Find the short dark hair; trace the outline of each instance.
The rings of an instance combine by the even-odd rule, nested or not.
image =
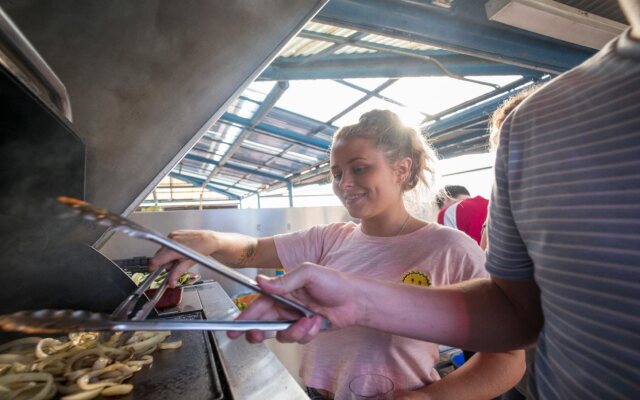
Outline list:
[[[464,186],[458,185],[446,185],[439,195],[438,193],[436,200],[436,204],[440,210],[444,205],[445,197],[449,197],[454,199],[461,195],[465,195],[470,196],[470,192]]]

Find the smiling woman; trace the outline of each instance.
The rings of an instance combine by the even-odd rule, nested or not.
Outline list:
[[[359,123],[342,128],[334,135],[330,163],[334,191],[352,217],[361,219],[363,232],[376,236],[392,236],[404,232],[410,232],[420,227],[406,209],[403,200],[404,193],[415,188],[420,182],[428,188],[433,180],[435,160],[433,153],[422,137],[417,131],[402,124],[398,116],[387,110],[373,110],[361,116]]]
[[[330,156],[330,164],[334,191],[351,216],[360,219],[360,223],[341,222],[315,226],[305,230],[259,239],[233,233],[182,230],[171,233],[172,239],[233,267],[284,268],[287,273],[306,269],[312,262],[332,269],[409,285],[438,286],[486,276],[483,266],[484,254],[476,243],[464,234],[423,220],[412,214],[404,204],[405,194],[414,190],[418,184],[429,187],[434,174],[433,156],[428,146],[416,131],[402,124],[397,115],[389,111],[373,110],[363,115],[358,124],[343,127],[335,136]],[[456,374],[451,374],[439,382],[439,376],[434,367],[439,359],[438,344],[400,337],[366,328],[357,328],[323,332],[312,342],[305,346],[300,375],[311,391],[330,399],[349,399],[349,380],[358,375],[374,373],[390,377],[400,391],[415,391],[419,395],[456,388]],[[518,358],[508,357],[487,358],[480,354],[467,373],[482,376],[486,398],[496,397],[518,381]],[[176,273],[181,273],[191,265],[190,261],[167,249],[161,249],[149,264],[152,269],[170,262],[177,262]],[[270,319],[299,318],[298,314],[284,310]],[[251,341],[265,339],[260,333],[255,332],[248,337]],[[353,310],[342,310],[341,318],[348,319]],[[253,304],[264,306],[265,299],[258,297]],[[504,369],[491,368],[497,363],[504,365]],[[298,300],[304,301],[304,293],[297,293]]]

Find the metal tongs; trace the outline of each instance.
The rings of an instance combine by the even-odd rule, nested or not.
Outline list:
[[[168,286],[168,275],[152,299],[141,308],[130,321],[125,319],[133,312],[139,299],[152,283],[168,266],[164,265],[146,278],[144,282],[129,296],[118,307],[111,315],[71,310],[50,310],[24,311],[0,316],[0,329],[30,333],[44,333],[88,331],[185,330],[233,330],[237,331],[258,330],[274,331],[287,329],[294,321],[189,321],[145,320]],[[65,197],[58,197],[59,202],[71,207],[85,219],[107,226],[133,237],[149,240],[171,249],[200,264],[242,285],[298,311],[307,318],[316,315],[313,311],[288,298],[268,293],[258,286],[255,281],[237,272],[214,259],[203,255],[164,236],[127,219],[102,208],[97,208],[81,200]],[[131,335],[122,334],[118,341],[123,344]],[[328,320],[323,320],[323,330],[330,326]]]
[[[125,320],[134,312],[136,305],[153,283],[164,271],[168,271],[167,264],[163,266],[147,276],[145,280],[138,286],[136,290],[125,299],[116,309],[109,318],[114,321]],[[131,321],[138,321],[145,320],[167,289],[169,280],[167,274],[161,285],[156,291],[153,297],[136,312],[131,319]],[[118,347],[126,343],[133,335],[134,331],[128,331],[120,335],[117,339],[115,345]],[[103,332],[100,335],[100,341],[106,342],[113,336]]]

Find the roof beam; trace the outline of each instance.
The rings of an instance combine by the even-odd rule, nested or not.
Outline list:
[[[454,130],[470,126],[487,120],[492,113],[507,99],[530,86],[522,87],[515,90],[509,91],[489,100],[480,103],[449,115],[434,122],[422,126],[421,131],[427,138],[432,139],[443,135]]]
[[[337,0],[332,0],[316,15],[315,20],[320,22],[407,40],[426,44],[468,55],[554,74],[563,72],[579,64],[594,53],[592,50],[570,45],[560,41],[515,29],[487,20],[483,2],[475,0],[467,0],[457,1],[454,11],[439,11],[405,1]]]
[[[258,123],[262,121],[262,120],[274,106],[288,88],[290,84],[286,81],[279,81],[274,86],[257,109],[251,121],[251,125],[247,127],[236,137],[219,162],[218,167],[214,169],[203,183],[203,187],[220,172],[220,167],[223,167],[233,156],[241,146],[244,140],[253,130]]]
[[[241,148],[252,152],[268,156],[273,158],[268,161],[271,162],[275,158],[279,160],[286,162],[292,161],[301,163],[309,166],[314,165],[301,160],[294,157],[290,155],[284,154],[266,151],[266,150],[249,145],[246,141],[242,141]],[[225,142],[211,138],[212,137],[207,137],[206,139],[212,142],[219,143],[225,143]],[[270,165],[271,168],[278,169],[273,167]],[[193,148],[198,149],[197,146]],[[214,154],[213,152],[209,154]]]
[[[438,59],[430,55],[426,55],[422,52],[402,48],[378,43],[359,40],[356,41],[341,37],[324,33],[309,31],[303,31],[297,36],[319,40],[325,40],[337,43],[347,43],[352,46],[363,48],[410,58],[420,60],[431,64],[441,71],[443,75],[456,79],[494,87],[498,87],[496,85],[482,81],[467,78],[462,75],[454,73],[446,68]]]
[[[205,181],[197,178],[184,175],[173,172],[172,171],[169,175],[174,178],[193,185],[200,188]],[[206,185],[206,188],[211,191],[224,195],[235,200],[239,200],[242,198],[239,196],[224,190],[216,188],[210,185]]]
[[[254,169],[247,167],[242,166],[232,162],[227,162],[224,167],[241,172],[254,175],[262,176],[271,179],[283,182],[288,181],[285,177],[258,170],[257,167]],[[217,161],[204,157],[193,154],[188,154],[183,158],[198,162],[215,165],[220,165]]]
[[[349,45],[346,43],[334,43],[329,47],[319,52],[303,58],[300,62],[300,64],[306,64],[317,60],[325,57],[332,54]],[[356,32],[347,37],[350,40],[357,40],[368,34],[360,32]]]
[[[274,106],[288,88],[290,84],[286,81],[279,81],[265,98],[256,111],[251,121],[251,125],[238,135],[225,154],[220,161],[220,166],[223,166],[233,155],[240,147],[244,140],[249,134],[263,119]]]
[[[217,181],[213,181],[209,182],[209,185],[211,185],[216,188],[220,188],[220,187],[224,188],[221,190],[231,189],[241,191],[247,193],[255,193],[255,191],[250,189],[242,188],[244,187],[235,186],[235,184],[229,184],[221,182],[216,180]],[[189,176],[187,175],[182,174],[184,173],[177,172],[173,172],[184,176]],[[190,176],[189,177],[203,181],[201,180],[203,179]]]
[[[367,93],[361,98],[339,113],[333,116],[329,121],[329,123],[333,123],[342,117],[379,93],[383,90],[389,87],[395,83],[398,79],[389,79],[384,82],[369,93]]]
[[[263,123],[259,123],[254,126],[254,130],[293,141],[299,143],[303,144],[324,150],[330,149],[330,142],[318,138],[306,136],[298,133],[293,132],[274,126]],[[219,120],[225,122],[241,126],[246,128],[252,126],[251,120],[231,113],[224,113]]]
[[[292,63],[274,63],[266,69],[260,77],[261,80],[295,80],[328,79],[386,78],[421,77],[436,77],[447,76],[441,69],[432,64],[424,61],[401,56],[376,55],[372,54],[360,54],[355,57],[351,57],[341,60],[333,59],[306,65],[300,65]],[[529,69],[460,55],[457,60],[444,61],[442,64],[447,70],[456,75],[471,76],[518,75],[531,75],[536,73]]]
[[[481,95],[450,108],[435,114],[424,120],[423,123],[429,122],[434,120],[438,120],[444,116],[451,114],[494,97],[503,93],[508,92],[527,84],[537,80],[537,78],[525,77],[505,85],[488,93]]]
[[[473,124],[487,120],[491,114],[501,103],[512,95],[512,93],[506,93],[496,98],[472,107],[454,114],[448,117],[422,127],[422,131],[428,139],[433,139],[452,131],[466,127]]]
[[[470,132],[451,139],[445,140],[438,142],[433,143],[433,146],[439,151],[443,151],[448,147],[457,145],[461,145],[465,142],[472,140],[481,138],[488,139],[488,128],[482,129],[475,129]]]
[[[344,80],[340,79],[335,81],[343,85],[359,91],[361,92],[383,100],[390,103],[400,106],[404,108],[408,108],[410,107],[400,102],[390,98],[382,95],[378,92],[374,92]],[[425,116],[425,117],[429,117],[430,115],[426,113],[419,110],[415,110],[419,113]]]

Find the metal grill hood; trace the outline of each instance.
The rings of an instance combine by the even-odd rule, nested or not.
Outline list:
[[[118,213],[129,214],[181,158],[235,98],[261,71],[285,44],[326,1],[298,0],[237,0],[233,1],[93,0],[20,1],[0,0],[0,6],[66,86],[73,114],[73,123],[65,122],[57,115],[64,129],[69,129],[69,145],[61,145],[48,129],[32,129],[27,139],[20,130],[3,131],[2,154],[12,155],[2,163],[2,181],[19,191],[5,190],[2,195],[0,242],[4,253],[0,266],[0,281],[4,285],[0,300],[0,312],[44,308],[77,308],[109,312],[131,289],[132,283],[113,263],[91,248],[104,231],[80,222],[70,227],[50,219],[42,209],[28,216],[18,208],[6,209],[11,204],[39,205],[42,199],[54,193],[83,197],[90,202]],[[56,188],[40,184],[48,173],[60,179]],[[19,116],[16,126],[36,118],[34,113],[8,113]],[[45,115],[54,115],[32,96]],[[13,79],[7,70],[0,68],[8,83]]]
[[[140,1],[116,0],[106,2],[98,0],[15,1],[1,0],[0,5],[59,77],[66,87],[70,97],[75,129],[86,145],[86,200],[119,213],[129,214],[197,141],[231,102],[268,64],[288,41],[319,9],[326,1],[308,0],[250,0],[216,1],[193,0],[177,1],[145,0]],[[88,241],[97,239],[97,232],[89,232]]]

